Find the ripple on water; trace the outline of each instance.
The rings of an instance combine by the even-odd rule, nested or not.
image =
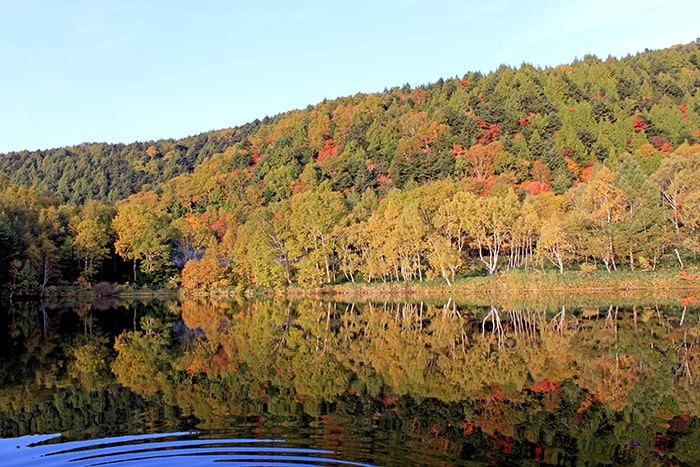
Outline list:
[[[372,466],[370,464],[343,459],[338,451],[294,446],[281,439],[211,438],[207,438],[198,433],[181,432],[177,433],[139,435],[79,441],[61,442],[61,435],[35,435],[9,439],[0,439],[0,464],[7,466],[20,466],[29,465],[42,467],[63,465],[80,466],[99,466],[125,463],[131,465],[187,466],[223,462],[239,466]]]

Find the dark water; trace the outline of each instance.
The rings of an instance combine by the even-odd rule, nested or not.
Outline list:
[[[21,304],[0,312],[0,465],[197,465],[222,462],[234,465],[426,465],[700,465],[699,321],[694,297],[610,300],[598,299],[543,303],[511,302],[489,305],[466,302],[428,303],[340,303],[317,300],[238,302],[205,301],[122,303],[57,307]]]

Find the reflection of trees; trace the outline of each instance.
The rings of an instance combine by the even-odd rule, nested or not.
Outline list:
[[[143,432],[159,425],[164,430],[173,430],[186,427],[187,420],[178,416],[177,412],[163,403],[162,397],[157,396],[147,400],[117,384],[111,384],[94,390],[74,386],[58,390],[51,394],[37,393],[33,399],[17,400],[12,404],[0,404],[0,437],[14,437],[37,433],[63,433],[66,439],[100,436],[102,437]]]
[[[547,321],[544,313],[530,310],[504,310],[491,306],[483,317],[477,318],[482,310],[459,310],[448,302],[447,306],[436,306],[421,304],[402,304],[367,305],[364,311],[345,318],[347,323],[344,329],[346,335],[353,331],[352,339],[344,341],[344,352],[355,364],[373,368],[376,373],[384,376],[385,383],[401,393],[413,393],[450,400],[464,399],[492,383],[519,390],[534,378],[539,378],[545,368],[561,379],[573,375],[567,366],[566,347],[569,335],[562,328],[558,333]]]
[[[114,344],[117,355],[111,366],[112,370],[120,383],[141,394],[150,395],[159,391],[168,393],[168,379],[172,356],[170,349],[170,340],[167,332],[156,319],[146,316],[141,321],[142,331],[126,331],[117,337]]]
[[[70,347],[69,352],[71,359],[68,365],[68,373],[70,377],[78,381],[86,388],[94,389],[108,382],[109,368],[108,364],[109,356],[108,338],[103,335],[86,335],[76,339],[75,343]]]
[[[504,392],[506,403],[520,391],[544,389],[546,410],[552,410],[558,402],[551,393],[557,382],[571,378],[600,400],[621,411],[632,397],[636,402],[641,396],[648,407],[656,407],[694,372],[692,356],[694,349],[688,333],[680,334],[673,325],[673,318],[656,309],[623,310],[613,307],[597,311],[562,308],[554,314],[538,309],[470,308],[450,302],[439,306],[425,303],[343,304],[320,301],[285,302],[277,301],[230,305],[228,310],[207,305],[183,305],[183,317],[188,327],[202,330],[193,351],[182,357],[190,363],[179,366],[192,373],[206,373],[210,382],[213,377],[231,380],[248,385],[252,395],[269,399],[269,394],[305,402],[307,406],[330,400],[341,393],[367,390],[376,395],[386,392],[447,400],[481,400],[484,419],[493,420],[489,413],[500,401],[487,394],[494,388]],[[658,387],[651,401],[643,387]],[[674,371],[679,372],[675,382],[667,376]]]
[[[19,307],[8,319],[9,330],[32,353],[13,363],[4,357],[0,362],[0,376],[26,364],[34,381],[55,386],[67,375],[98,391],[108,386],[107,363],[120,383],[148,399],[159,397],[198,417],[206,427],[225,427],[226,417],[264,413],[273,416],[328,417],[370,431],[385,425],[404,431],[408,436],[436,440],[458,439],[465,444],[488,438],[497,458],[514,449],[540,446],[539,459],[555,464],[575,452],[579,461],[635,462],[653,453],[656,432],[669,433],[693,460],[692,442],[699,428],[682,418],[700,413],[700,396],[694,385],[698,369],[697,341],[700,333],[691,305],[685,312],[654,306],[587,308],[561,307],[552,311],[538,307],[470,306],[454,303],[338,303],[321,300],[288,301],[280,298],[254,302],[188,301],[165,309],[138,304],[138,324],[133,330],[129,310],[124,309],[124,332],[114,341],[115,358],[110,337],[99,330],[99,314],[86,307],[74,321],[75,334],[59,345],[58,330],[66,327],[47,309],[51,325],[45,335],[41,312],[37,307],[25,317]],[[0,393],[0,406],[5,414],[8,399]]]
[[[19,302],[12,305],[9,310],[2,312],[8,314],[7,337],[2,344],[6,350],[0,353],[0,385],[18,383],[33,379],[42,386],[51,387],[55,385],[62,372],[65,358],[62,346],[61,337],[55,324],[55,314],[50,313],[44,302]]]
[[[687,331],[674,325],[676,318],[663,312],[658,308],[645,308],[633,307],[630,311],[611,306],[600,318],[580,320],[581,331],[575,335],[581,357],[578,363],[580,384],[617,409],[623,409],[633,399],[644,410],[649,410],[660,405],[662,398],[674,394],[676,387],[672,377],[673,371],[679,367],[681,355],[675,349]],[[651,392],[646,388],[655,388]]]

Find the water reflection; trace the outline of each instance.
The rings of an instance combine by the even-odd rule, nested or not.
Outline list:
[[[347,461],[384,465],[457,465],[461,463],[514,462],[527,459],[550,463],[688,462],[700,460],[699,394],[695,387],[700,333],[696,302],[689,300],[606,302],[475,304],[451,300],[440,303],[346,303],[312,300],[271,299],[266,301],[138,303],[101,311],[96,308],[12,310],[5,314],[8,348],[0,353],[0,435],[7,438],[36,433],[63,433],[64,440],[76,442],[126,434],[194,431],[231,433],[231,427],[251,425],[255,429],[234,439],[286,439],[285,447],[342,453]]]
[[[309,466],[328,465],[370,467],[371,464],[343,460],[337,451],[292,446],[282,439],[209,438],[197,433],[169,433],[134,436],[126,436],[84,441],[61,442],[60,435],[29,436],[18,438],[0,440],[0,451],[9,455],[3,458],[10,459],[6,466],[37,465],[42,467],[60,465],[93,466],[117,464],[127,462],[133,465],[199,465],[217,462],[234,463],[238,466]]]

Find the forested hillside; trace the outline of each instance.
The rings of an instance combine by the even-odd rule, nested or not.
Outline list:
[[[88,200],[115,202],[143,189],[153,189],[165,181],[184,173],[188,173],[205,158],[222,151],[241,140],[245,131],[253,131],[259,124],[251,123],[243,129],[238,128],[216,131],[177,140],[161,140],[153,142],[125,144],[86,143],[76,146],[38,151],[24,151],[0,155],[0,172],[7,174],[11,183],[34,187],[42,192],[54,194],[63,203],[81,204]]]
[[[489,274],[510,269],[648,269],[688,266],[700,249],[700,41],[619,59],[587,56],[568,65],[542,69],[525,64],[517,68],[503,66],[490,74],[470,73],[424,86],[393,88],[377,93],[338,98],[236,128],[183,139],[124,145],[86,144],[69,148],[0,156],[0,169],[7,174],[0,196],[0,249],[3,281],[15,294],[40,292],[45,286],[60,282],[88,284],[100,280],[179,284],[199,288],[243,284],[273,286],[296,283],[307,286],[346,281],[402,281],[441,277],[449,285],[464,272]]]

